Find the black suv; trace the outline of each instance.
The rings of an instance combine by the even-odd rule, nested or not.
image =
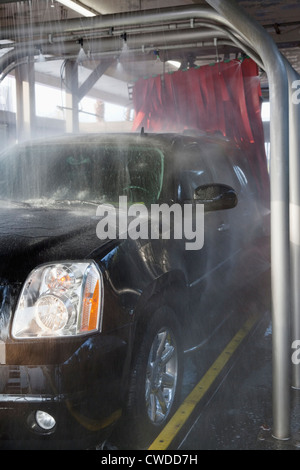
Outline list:
[[[105,439],[121,417],[127,420],[132,446],[143,446],[163,427],[175,408],[180,392],[184,351],[197,345],[218,330],[224,313],[212,307],[238,288],[243,279],[252,249],[264,234],[267,201],[260,200],[247,160],[236,146],[219,137],[141,134],[77,135],[20,144],[5,151],[0,157],[0,279],[1,312],[0,317],[0,442],[3,448],[89,448]],[[260,265],[252,269],[254,276],[259,275]]]

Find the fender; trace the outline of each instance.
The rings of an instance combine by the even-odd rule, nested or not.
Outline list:
[[[134,313],[134,321],[139,322],[141,316],[145,311],[149,311],[150,305],[156,305],[156,307],[163,305],[167,305],[172,308],[176,314],[183,313],[183,305],[186,309],[186,303],[188,299],[188,288],[185,276],[183,272],[179,270],[172,270],[174,271],[167,272],[155,279],[143,292],[137,303]]]

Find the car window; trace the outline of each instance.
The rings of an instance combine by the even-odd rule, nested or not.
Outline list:
[[[204,151],[206,160],[211,163],[210,167],[213,177],[215,183],[224,184],[233,187],[236,192],[240,192],[241,186],[245,183],[242,178],[246,176],[236,168],[236,172],[234,166],[227,153],[225,148],[221,145],[216,144],[212,143],[211,145],[204,148],[203,151]]]
[[[71,144],[30,146],[8,152],[0,161],[0,198],[27,201],[36,201],[45,199],[59,201],[63,200],[104,202],[117,204],[120,195],[127,195],[129,203],[140,202],[147,204],[157,201],[160,195],[163,182],[164,156],[161,150],[155,147],[132,145],[122,147],[111,143],[104,145],[90,145],[86,144]]]
[[[194,192],[196,188],[202,185],[208,184],[212,182],[212,175],[210,169],[203,156],[202,151],[199,145],[195,144],[196,145],[190,145],[182,151],[180,169],[178,177],[177,195],[179,201],[189,200],[194,198]]]

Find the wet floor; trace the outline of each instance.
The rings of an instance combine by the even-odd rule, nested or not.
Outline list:
[[[300,446],[300,391],[291,389],[291,438],[285,441],[276,439],[272,436],[272,425],[273,419],[272,412],[272,331],[270,315],[267,311],[263,319],[242,347],[226,375],[195,418],[193,423],[181,438],[178,449],[188,450],[297,450]]]
[[[186,365],[182,395],[183,403],[205,373],[231,340],[237,328],[241,328],[248,315],[257,314],[257,321],[228,362],[179,432],[175,435],[173,440],[166,450],[173,450],[177,449],[181,451],[204,450],[294,450],[300,449],[300,391],[291,389],[291,438],[286,441],[275,439],[272,435],[272,334],[270,286],[268,277],[259,288],[249,291],[246,296],[236,299],[235,310],[224,327],[221,335],[207,343],[204,349],[186,355],[185,359]]]
[[[241,348],[238,355],[234,360],[226,374],[198,414],[190,428],[181,439],[178,448],[182,450],[211,450],[246,450],[259,449],[269,447],[273,447],[276,443],[262,441],[262,430],[270,430],[272,423],[272,380],[271,329],[267,314],[264,320]],[[269,432],[265,432],[268,438]]]

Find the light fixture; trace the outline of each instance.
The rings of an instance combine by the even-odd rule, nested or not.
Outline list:
[[[94,12],[83,5],[81,3],[74,0],[56,0],[60,3],[69,8],[86,17],[89,17],[96,16],[96,12],[95,14]]]

